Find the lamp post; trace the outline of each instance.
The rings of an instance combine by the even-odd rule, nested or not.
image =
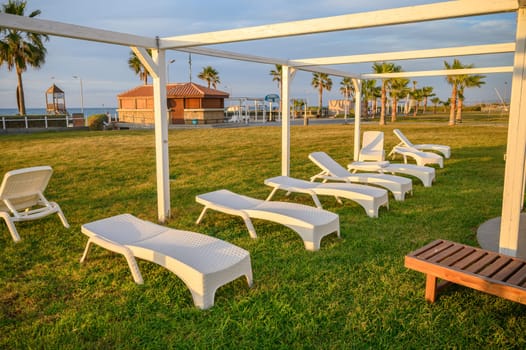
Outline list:
[[[80,85],[80,92],[81,108],[81,112],[83,115],[84,117],[84,111],[83,94],[83,87],[82,78],[79,76],[73,76],[74,79],[79,79]]]
[[[173,59],[169,61],[167,65],[167,83],[170,83],[170,69],[169,71],[170,64],[174,63],[176,60],[177,59]]]

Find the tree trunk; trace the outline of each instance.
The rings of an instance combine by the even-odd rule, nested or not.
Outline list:
[[[392,109],[391,118],[391,122],[396,122],[397,116],[397,98],[395,97],[393,97],[392,102]]]
[[[451,100],[450,105],[450,111],[449,124],[447,125],[451,126],[455,125],[455,119],[456,103],[457,87],[455,83],[452,88]]]
[[[22,72],[17,69],[17,77],[18,81],[17,94],[17,100],[19,104],[18,107],[20,115],[26,115],[25,101],[24,94],[22,78]]]
[[[462,123],[462,109],[463,103],[462,99],[459,98],[457,102],[456,119],[456,123]]]
[[[381,97],[381,109],[379,125],[385,125],[385,116],[386,98],[386,86],[385,88],[386,82],[384,81],[382,82]]]
[[[319,117],[321,117],[322,103],[322,97],[323,91],[323,87],[320,86],[319,91],[319,101],[318,101],[319,103],[317,115]]]

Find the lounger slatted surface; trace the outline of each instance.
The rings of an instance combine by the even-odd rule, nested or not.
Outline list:
[[[206,309],[214,305],[214,298],[216,290],[221,286],[242,276],[246,277],[248,284],[252,286],[252,270],[249,252],[232,244],[213,237],[194,232],[173,229],[142,220],[130,214],[123,214],[81,225],[81,231],[89,237],[81,262],[85,261],[91,245],[96,244],[111,251],[124,255],[127,261],[135,282],[139,284],[143,284],[143,279],[135,259],[135,257],[153,262],[164,267],[178,276],[188,287],[192,295],[194,303],[198,308]]]
[[[340,234],[339,216],[331,212],[321,209],[299,204],[274,201],[266,201],[238,194],[227,190],[223,189],[196,196],[196,202],[205,205],[197,221],[197,225],[201,222],[207,210],[210,209],[228,214],[242,217],[252,238],[256,238],[257,235],[253,225],[251,219],[263,219],[281,224],[295,231],[303,239],[306,250],[317,251],[320,247],[321,239],[327,235],[336,232],[339,238]]]
[[[526,261],[509,256],[445,240],[437,240],[405,256],[405,266],[412,269],[426,274],[426,286],[425,299],[431,302],[435,301],[439,290],[449,282],[458,284],[520,303],[526,304]],[[443,279],[444,283],[437,285],[437,279]]]

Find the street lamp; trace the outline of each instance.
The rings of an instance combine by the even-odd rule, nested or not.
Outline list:
[[[170,83],[170,76],[169,69],[169,65],[175,62],[176,60],[177,59],[173,59],[169,61],[167,65],[167,83]]]
[[[81,108],[81,112],[84,116],[84,111],[83,94],[83,87],[82,78],[79,76],[73,76],[74,79],[79,79],[80,85],[80,90]]]

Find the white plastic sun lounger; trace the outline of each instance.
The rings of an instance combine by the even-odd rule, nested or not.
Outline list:
[[[401,142],[397,145],[404,147],[414,148],[421,151],[429,151],[429,150],[438,152],[442,154],[446,158],[450,158],[451,152],[450,147],[446,145],[432,144],[414,144],[398,129],[394,129],[393,132],[399,139]]]
[[[388,194],[385,189],[356,184],[344,183],[317,183],[289,177],[285,176],[277,176],[264,181],[265,184],[274,188],[266,200],[270,200],[278,190],[283,190],[289,192],[304,193],[310,195],[318,208],[323,208],[317,196],[320,195],[334,196],[341,203],[340,197],[354,201],[364,208],[367,215],[374,218],[378,217],[378,211],[380,206],[386,206],[388,209]]]
[[[64,226],[69,229],[69,225],[60,207],[57,203],[47,200],[43,194],[47,186],[52,174],[52,168],[48,166],[33,167],[13,170],[6,173],[0,186],[0,217],[4,219],[12,237],[15,242],[20,241],[20,237],[14,224],[16,222],[27,221],[39,219],[55,213],[59,216]]]
[[[253,282],[251,263],[249,252],[234,245],[216,238],[198,233],[173,229],[142,220],[130,214],[123,214],[85,224],[81,228],[82,232],[89,237],[81,262],[85,262],[91,244],[96,244],[111,251],[124,255],[127,261],[135,282],[140,285],[144,282],[137,264],[135,257],[153,262],[166,268],[175,274],[184,282],[191,292],[194,303],[198,308],[205,309],[212,307],[214,303],[215,292],[220,287],[242,276],[246,277],[249,287]]]
[[[242,195],[237,194],[228,190],[223,189],[216,191],[207,193],[196,196],[196,201],[205,206],[197,221],[197,225],[201,222],[207,209],[211,209],[228,214],[242,217],[247,227],[252,238],[256,238],[257,236],[253,225],[251,219],[263,219],[281,224],[295,231],[303,239],[306,250],[314,251],[319,250],[321,239],[325,236],[335,231],[340,238],[340,233],[339,216],[331,212],[321,209],[299,204],[274,201],[266,201]]]
[[[414,148],[405,147],[399,146],[395,146],[391,151],[390,155],[394,158],[396,154],[401,154],[404,160],[404,163],[408,164],[408,157],[414,159],[417,165],[424,166],[428,164],[438,164],[441,169],[444,166],[443,161],[443,157],[435,153],[430,152],[426,152],[420,151]]]
[[[309,155],[309,159],[319,166],[322,170],[320,173],[311,177],[311,181],[315,181],[317,179],[322,179],[324,183],[329,180],[373,185],[382,187],[392,192],[396,200],[403,201],[406,193],[410,193],[412,190],[412,183],[411,179],[394,175],[375,173],[359,173],[353,174],[343,167],[332,158],[324,152],[314,152]]]
[[[348,165],[348,170],[354,173],[360,171],[385,173],[409,175],[418,178],[423,183],[424,187],[431,187],[435,179],[435,170],[433,167],[414,165],[416,164],[409,164],[391,163],[388,161],[383,161],[379,162],[353,162]]]

